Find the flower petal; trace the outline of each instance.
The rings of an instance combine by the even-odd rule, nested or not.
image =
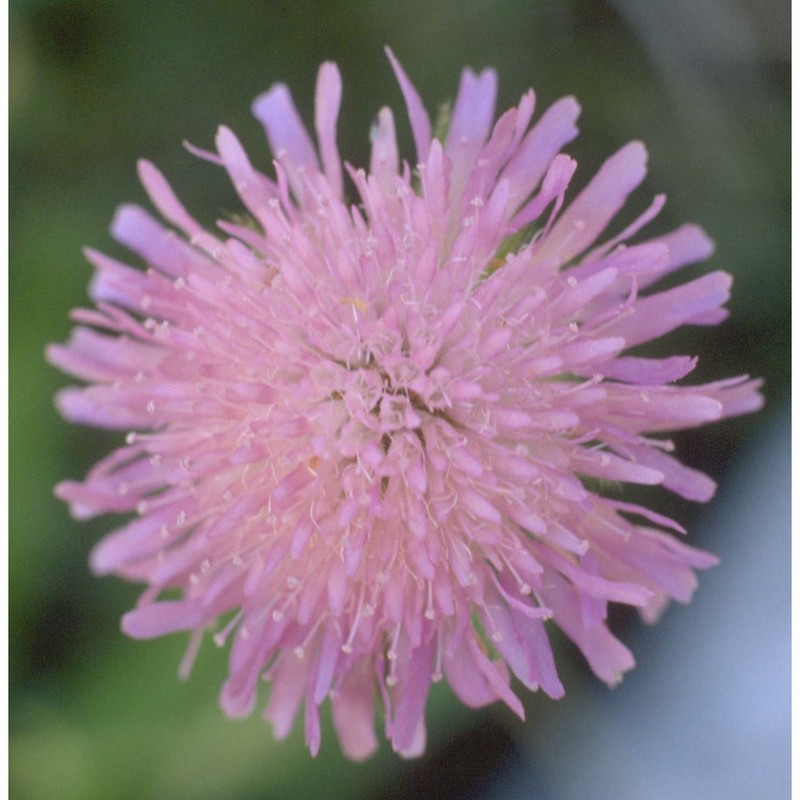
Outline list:
[[[424,163],[427,159],[431,141],[431,126],[429,117],[416,90],[390,48],[386,46],[385,51],[389,59],[405,100],[417,152],[417,163]]]
[[[337,198],[341,198],[343,193],[342,165],[336,142],[336,125],[341,101],[342,89],[341,77],[337,66],[331,62],[325,62],[319,69],[316,91],[315,110],[315,123],[325,174]]]
[[[556,222],[537,252],[537,261],[563,264],[583,252],[597,237],[622,207],[629,194],[642,182],[646,173],[647,154],[642,142],[631,142],[607,160],[587,186],[575,199]]]

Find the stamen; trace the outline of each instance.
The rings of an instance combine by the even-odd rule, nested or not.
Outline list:
[[[434,670],[432,674],[432,680],[435,684],[442,680],[443,674],[441,666],[442,654],[442,629],[440,626],[437,631],[437,638],[435,662]]]
[[[432,581],[428,581],[428,591],[427,606],[424,615],[426,619],[431,620],[435,619],[435,611],[433,605],[433,592]]]
[[[527,596],[531,595],[531,586],[521,578],[510,559],[505,554],[501,553],[501,557],[504,563],[515,580],[519,588],[520,594]]]
[[[326,615],[321,615],[316,622],[300,645],[295,647],[293,651],[297,658],[303,659],[306,651],[311,640],[314,636],[319,628],[326,619]]]
[[[225,626],[223,629],[213,635],[213,641],[220,648],[224,646],[227,638],[238,624],[244,615],[244,612],[241,608]]]
[[[394,633],[392,643],[390,647],[387,651],[387,659],[392,663],[396,662],[398,655],[397,650],[397,646],[401,629],[401,623],[398,623]]]
[[[193,665],[196,659],[203,637],[204,631],[201,629],[192,631],[187,649],[180,663],[178,673],[180,680],[186,680],[189,676]]]
[[[365,583],[362,581],[360,590],[358,603],[354,620],[350,632],[346,641],[341,647],[342,651],[347,654],[352,653],[352,644],[357,630],[361,615],[365,588]]]
[[[514,596],[510,595],[502,585],[493,571],[491,577],[494,584],[509,606],[518,610],[530,618],[548,618],[552,613],[548,608],[541,606],[534,606],[524,603]],[[497,639],[492,635],[493,641],[501,641],[501,639]]]
[[[499,630],[494,620],[488,604],[484,604],[482,607],[486,614],[489,623],[492,630],[490,634],[490,637],[493,642],[497,643],[503,640],[503,635]]]

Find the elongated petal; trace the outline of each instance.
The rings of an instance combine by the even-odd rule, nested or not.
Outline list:
[[[379,112],[377,122],[371,132],[372,149],[371,153],[370,170],[371,174],[376,177],[384,191],[388,193],[393,187],[393,179],[398,177],[399,159],[393,115],[390,109],[384,108]]]
[[[497,74],[492,70],[485,70],[478,76],[472,70],[466,69],[462,73],[459,89],[454,106],[445,148],[446,153],[453,165],[452,182],[452,191],[457,192],[462,189],[477,156],[487,139],[492,128],[497,90]]]
[[[284,155],[295,168],[310,167],[319,167],[314,147],[306,128],[300,117],[288,88],[282,84],[277,84],[265,94],[261,95],[253,102],[252,109],[254,115],[263,125],[273,153],[279,158]],[[325,70],[325,80],[331,80],[330,70]],[[331,102],[331,107],[338,106],[338,102]]]
[[[361,761],[371,756],[378,747],[374,721],[373,698],[374,686],[368,662],[364,661],[356,668],[350,671],[332,701],[332,710],[334,726],[343,750],[347,757],[355,761]]]
[[[341,100],[342,89],[341,76],[335,64],[327,62],[320,67],[317,84],[315,107],[316,111],[315,122],[324,171],[336,197],[341,198],[343,191],[342,166],[336,142],[336,126]]]
[[[704,324],[705,314],[718,311],[730,296],[731,276],[723,272],[714,272],[683,285],[640,300],[630,312],[605,328],[606,333],[623,337],[629,348],[657,338],[685,324]]]
[[[547,262],[554,259],[559,263],[564,263],[585,250],[605,228],[621,208],[628,196],[642,181],[646,173],[647,152],[641,142],[631,142],[606,161],[588,185],[574,200],[555,224],[537,254],[537,259]]]
[[[405,72],[391,50],[387,47],[386,52],[396,76],[406,103],[417,153],[417,162],[422,164],[426,161],[431,140],[431,126],[429,117],[416,90],[408,78]]]
[[[199,626],[206,620],[207,612],[195,601],[166,601],[158,603],[145,605],[125,614],[122,620],[122,628],[125,633],[133,638],[147,639]]]
[[[580,106],[574,97],[566,97],[558,101],[550,107],[523,140],[517,152],[502,173],[501,178],[509,181],[511,204],[520,205],[536,187],[545,174],[553,158],[558,154],[562,147],[577,136],[578,130],[575,123],[580,113]]]

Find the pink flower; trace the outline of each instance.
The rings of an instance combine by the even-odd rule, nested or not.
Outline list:
[[[432,138],[430,120],[406,74],[389,52],[408,110],[417,151],[414,166],[399,160],[392,111],[382,108],[373,129],[369,171],[342,164],[335,139],[342,83],[335,64],[322,64],[316,90],[315,147],[284,85],[277,85],[253,104],[275,157],[275,178],[256,172],[231,130],[219,128],[215,153],[189,149],[226,170],[253,221],[219,221],[220,235],[207,232],[191,217],[153,164],[139,163],[140,180],[170,229],[136,206],[119,208],[111,232],[146,263],[146,272],[90,250],[94,309],[74,311],[77,326],[68,344],[49,347],[48,359],[89,386],[63,389],[57,406],[69,421],[129,432],[124,445],[95,466],[83,482],[62,482],[55,491],[81,520],[105,513],[134,515],[95,547],[92,569],[148,585],[136,608],[123,617],[122,630],[138,639],[191,630],[191,643],[180,672],[187,674],[204,634],[233,645],[220,705],[232,718],[252,713],[261,676],[272,685],[264,714],[283,738],[304,704],[306,741],[313,754],[320,748],[320,706],[330,697],[335,730],[348,757],[361,760],[376,750],[373,699],[380,697],[386,735],[402,756],[420,755],[425,745],[424,709],[431,684],[443,678],[468,707],[500,700],[524,715],[509,679],[558,699],[563,693],[548,640],[546,619],[574,640],[599,678],[613,685],[635,662],[605,624],[608,602],[634,605],[651,622],[670,598],[686,603],[697,585],[694,571],[714,564],[714,557],[677,541],[681,526],[659,514],[598,491],[603,481],[661,485],[693,501],[707,501],[714,482],[675,459],[666,433],[758,409],[758,381],[736,378],[698,386],[676,385],[697,363],[691,355],[654,359],[625,352],[684,325],[714,325],[724,318],[731,278],[720,270],[671,289],[652,288],[665,275],[709,256],[713,244],[694,224],[646,241],[626,245],[663,207],[663,195],[618,235],[596,242],[645,175],[646,151],[638,141],[621,148],[562,212],[564,196],[577,164],[559,150],[577,135],[578,103],[571,97],[556,102],[531,126],[535,94],[529,92],[493,125],[496,74],[464,70],[445,139]]]

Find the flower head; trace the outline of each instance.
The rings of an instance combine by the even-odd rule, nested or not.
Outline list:
[[[127,431],[125,444],[95,466],[83,482],[65,481],[56,490],[79,519],[111,512],[130,516],[92,552],[92,569],[148,584],[136,608],[123,617],[123,631],[138,639],[191,630],[185,675],[205,633],[220,645],[233,640],[220,704],[231,717],[252,712],[261,676],[272,685],[264,714],[282,738],[304,704],[306,741],[314,754],[320,745],[319,707],[330,697],[334,724],[346,755],[359,760],[375,750],[374,700],[382,707],[386,735],[401,755],[417,755],[425,746],[424,708],[431,683],[444,677],[463,703],[477,707],[500,699],[523,716],[509,679],[558,699],[563,694],[544,622],[555,625],[577,644],[598,677],[612,685],[633,665],[632,655],[605,625],[609,602],[632,605],[653,621],[670,598],[688,602],[696,583],[694,570],[711,566],[715,558],[676,540],[681,526],[657,513],[603,493],[595,480],[663,486],[693,501],[709,500],[713,481],[675,460],[667,433],[759,408],[758,382],[739,378],[698,386],[675,385],[696,366],[691,356],[650,359],[626,351],[685,325],[714,325],[724,318],[731,277],[717,271],[670,289],[653,288],[662,277],[711,254],[711,241],[694,224],[637,244],[628,243],[663,207],[663,195],[615,237],[597,241],[645,175],[646,149],[636,141],[616,152],[564,210],[562,204],[577,163],[559,151],[576,136],[577,101],[560,99],[533,123],[534,93],[529,92],[493,125],[496,73],[464,71],[445,138],[432,138],[430,120],[412,84],[389,52],[408,110],[417,154],[413,166],[400,160],[392,111],[382,108],[373,129],[369,171],[341,163],[335,133],[342,84],[335,64],[322,64],[317,83],[314,145],[284,85],[275,86],[252,106],[274,153],[274,178],[254,170],[234,133],[220,127],[214,153],[189,149],[226,170],[252,220],[219,222],[220,233],[207,232],[192,218],[152,163],[139,163],[140,180],[170,229],[136,206],[119,208],[111,232],[146,263],[145,272],[91,250],[93,309],[74,311],[77,326],[68,344],[48,348],[50,361],[89,385],[60,392],[57,406],[73,422]]]

